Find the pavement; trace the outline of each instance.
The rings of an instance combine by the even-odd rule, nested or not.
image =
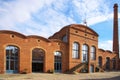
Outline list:
[[[116,72],[107,72],[93,73],[84,73],[74,74],[70,74],[56,73],[52,74],[46,73],[38,73],[24,74],[0,74],[0,80],[120,80],[120,71]]]

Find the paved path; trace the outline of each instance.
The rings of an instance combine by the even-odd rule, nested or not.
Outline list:
[[[120,80],[120,72],[106,72],[102,73],[87,73],[73,74],[54,74],[40,73],[25,74],[0,74],[0,80]]]

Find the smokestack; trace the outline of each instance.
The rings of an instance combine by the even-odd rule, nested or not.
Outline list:
[[[113,23],[114,21],[113,26],[113,51],[118,54],[118,58],[119,56],[119,38],[118,33],[119,35],[118,30],[118,4],[116,4],[118,3],[114,4],[114,19]]]

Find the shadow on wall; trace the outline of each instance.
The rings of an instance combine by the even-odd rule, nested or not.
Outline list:
[[[100,65],[97,65],[105,71],[116,71],[117,69],[118,67],[119,69],[118,65],[119,65],[116,58],[118,56],[110,53],[110,55],[104,56],[99,56],[98,59],[98,64]],[[111,58],[111,56],[112,56],[112,57]]]
[[[80,79],[83,80],[120,80],[120,76],[115,76],[117,77],[108,78],[96,79]]]

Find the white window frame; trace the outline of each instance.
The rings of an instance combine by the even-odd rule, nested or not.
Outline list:
[[[91,52],[90,56],[91,60],[95,60],[96,58],[95,59],[96,53],[96,49],[93,45],[91,48]]]
[[[82,62],[87,62],[88,60],[88,45],[84,44],[82,47]]]
[[[78,42],[74,42],[72,48],[72,58],[74,59],[78,59],[79,57],[79,43]]]

